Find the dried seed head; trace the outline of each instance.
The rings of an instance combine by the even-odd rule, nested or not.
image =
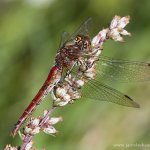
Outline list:
[[[33,135],[38,134],[39,133],[41,128],[39,127],[35,127],[30,134]]]
[[[111,20],[110,27],[108,28],[112,29],[117,27],[118,23],[118,21],[119,21],[121,17],[117,16],[115,16],[112,21]]]
[[[36,118],[30,121],[30,123],[34,126],[38,126],[40,121],[40,119]]]
[[[123,42],[123,38],[121,37],[119,32],[118,29],[119,28],[114,28],[116,29],[112,29],[109,33],[109,37],[110,37],[115,41]]]
[[[25,150],[31,150],[32,146],[33,146],[33,142],[31,141],[26,145]]]
[[[125,35],[132,36],[130,35],[132,34],[127,31],[123,29],[120,31],[120,34]]]
[[[51,135],[57,133],[57,131],[53,126],[49,126],[49,127],[43,129],[43,132],[47,133],[45,134],[50,134]]]
[[[59,97],[64,97],[65,96],[67,91],[66,92],[65,88],[58,87],[56,91],[56,95],[59,95]]]
[[[118,22],[118,28],[123,28],[129,23],[130,17],[131,16],[124,16],[126,17],[122,17]]]
[[[82,80],[77,80],[76,83],[78,88],[83,86],[85,82]]]
[[[16,147],[14,147],[9,144],[8,143],[4,149],[5,150],[18,150],[18,148]]]
[[[50,120],[48,122],[49,125],[53,125],[61,121],[63,121],[62,117],[54,117],[50,118]]]
[[[26,126],[24,129],[24,134],[30,134],[32,131],[32,129]]]
[[[107,38],[107,34],[109,30],[108,29],[104,29],[101,31],[93,38],[91,44],[92,42],[92,47],[95,48],[99,48],[100,49],[103,43]]]
[[[109,37],[116,41],[122,42],[124,41],[122,36],[120,35],[126,35],[130,36],[131,34],[125,30],[124,31],[124,27],[129,23],[130,18],[129,16],[123,17],[122,18],[119,16],[115,16],[112,21],[109,28],[110,30],[108,34]]]
[[[56,106],[60,106],[61,107],[66,105],[70,102],[66,101],[61,101],[53,104]]]

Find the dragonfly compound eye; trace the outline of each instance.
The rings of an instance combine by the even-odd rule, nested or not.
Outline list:
[[[86,50],[88,46],[88,43],[86,41],[83,46]]]
[[[82,39],[81,36],[77,35],[75,39],[75,40],[78,44]]]

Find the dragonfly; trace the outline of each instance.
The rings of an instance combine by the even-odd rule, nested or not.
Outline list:
[[[150,80],[150,63],[132,61],[124,60],[119,60],[108,57],[102,55],[98,56],[93,51],[91,44],[91,39],[89,35],[89,27],[91,23],[91,18],[89,18],[73,33],[75,34],[69,35],[66,31],[62,36],[61,42],[55,58],[55,65],[51,68],[47,78],[41,88],[28,106],[23,113],[16,124],[12,132],[12,135],[15,136],[17,132],[21,127],[22,125],[30,115],[42,101],[46,95],[52,92],[56,100],[57,98],[57,91],[60,87],[67,86],[69,87],[68,90],[73,89],[70,91],[78,93],[77,96],[71,99],[74,99],[84,97],[91,99],[93,99],[111,102],[121,105],[125,106],[138,108],[139,104],[137,103],[128,96],[113,88],[106,84],[105,81],[109,82],[115,81],[119,82],[148,81]],[[75,85],[73,81],[77,81],[77,79],[80,79],[84,77],[84,82],[87,82],[86,86],[83,87]],[[96,73],[92,76],[86,71],[90,69],[96,68]],[[87,63],[87,62],[94,57],[94,61],[91,63]],[[78,95],[79,91],[82,93],[82,97]],[[68,80],[71,75],[73,76],[69,82]],[[88,91],[92,89],[92,93]]]

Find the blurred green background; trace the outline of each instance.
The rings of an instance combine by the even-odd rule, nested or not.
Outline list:
[[[60,38],[63,31],[67,31],[71,33],[90,15],[93,19],[93,26],[92,35],[94,35],[100,30],[108,25],[112,18],[115,14],[122,16],[131,15],[131,22],[126,29],[132,33],[132,38],[125,38],[126,43],[121,44],[116,42],[110,41],[105,44],[103,54],[117,58],[150,62],[150,0],[142,1],[138,0],[107,0],[103,1],[97,0],[26,0],[19,1],[15,0],[0,0],[0,87],[0,149],[3,149],[5,145],[9,143],[13,145],[20,145],[21,143],[18,135],[13,139],[10,135],[11,130],[23,111],[35,95],[45,79],[50,69],[54,62],[54,58],[59,46]],[[114,83],[111,86],[129,95],[142,105],[140,109],[129,108],[106,102],[90,101],[80,100],[57,111],[53,116],[62,116],[64,121],[55,126],[59,132],[56,137],[52,137],[43,133],[38,134],[34,139],[35,147],[39,149],[43,148],[57,150],[109,150],[124,149],[121,147],[115,147],[114,144],[130,144],[139,143],[150,144],[150,83],[144,83],[124,84]],[[35,114],[39,113],[44,109],[51,106],[49,95],[44,102],[38,108]],[[141,147],[132,147],[129,149],[145,149]]]

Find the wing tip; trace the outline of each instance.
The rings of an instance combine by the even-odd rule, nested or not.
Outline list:
[[[134,107],[136,108],[140,108],[140,105],[136,102],[134,100]]]
[[[132,101],[132,106],[130,107],[139,108],[140,108],[140,105],[127,95],[124,95],[124,96]]]

